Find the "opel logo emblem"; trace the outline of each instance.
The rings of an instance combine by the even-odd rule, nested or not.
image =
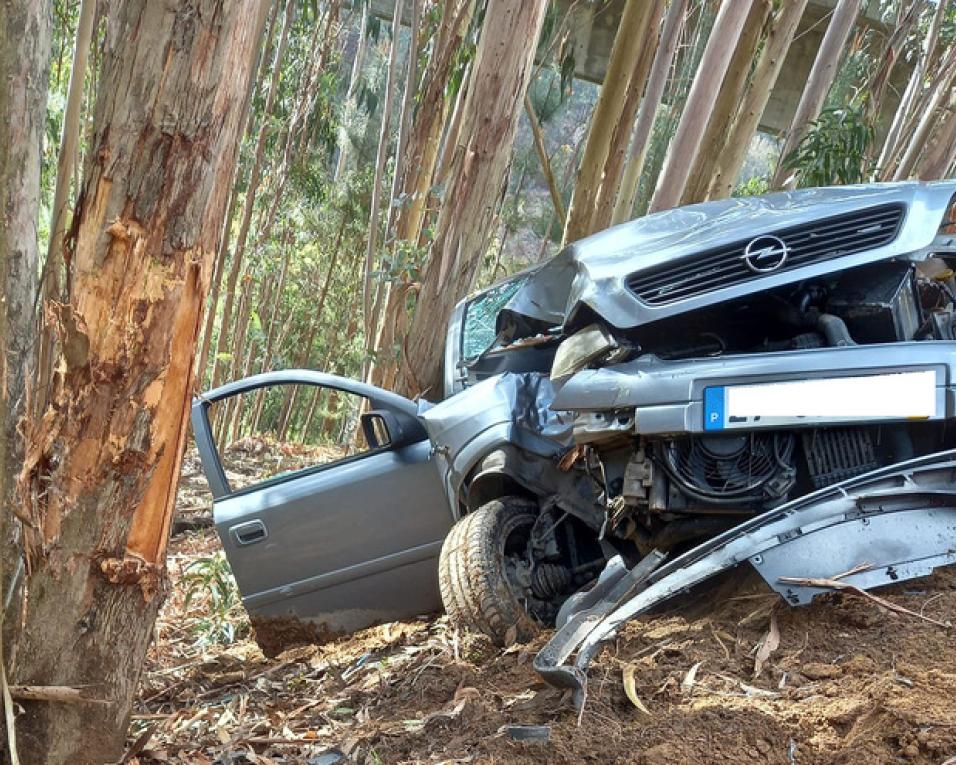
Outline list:
[[[767,273],[775,271],[783,267],[789,256],[791,251],[784,241],[778,237],[770,235],[764,235],[751,241],[746,245],[742,259],[750,271],[757,273]]]

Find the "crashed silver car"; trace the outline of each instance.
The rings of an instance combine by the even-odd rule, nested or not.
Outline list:
[[[535,664],[547,680],[585,694],[587,661],[623,621],[733,565],[749,560],[794,605],[824,590],[805,580],[839,576],[851,586],[868,587],[921,575],[956,556],[956,420],[956,181],[813,189],[692,205],[634,220],[573,244],[549,261],[461,302],[447,331],[445,401],[435,405],[320,372],[294,370],[264,374],[223,386],[197,398],[192,412],[196,441],[213,495],[216,525],[263,648],[272,653],[293,642],[318,639],[444,607],[454,621],[486,633],[499,644],[530,638],[543,624],[560,627]],[[314,388],[312,411],[342,396],[358,397],[354,429],[325,434],[363,443],[359,452],[341,451],[325,464],[292,463],[251,485],[224,464],[238,434],[235,396],[250,395],[256,423],[289,422],[289,393],[269,403],[266,388]],[[226,404],[225,426],[209,409]]]

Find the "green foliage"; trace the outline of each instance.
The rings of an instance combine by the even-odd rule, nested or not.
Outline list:
[[[201,601],[204,609],[203,615],[190,626],[199,644],[229,644],[248,633],[249,627],[245,613],[240,606],[239,592],[224,552],[218,551],[212,556],[195,560],[188,565],[181,581],[185,589],[184,609],[188,610],[191,603]]]
[[[812,123],[807,133],[796,149],[784,159],[784,168],[798,172],[801,186],[818,186],[860,183],[868,177],[872,168],[872,162],[867,156],[867,150],[874,138],[874,130],[865,118],[862,107],[849,107],[825,110],[816,121]]]
[[[743,197],[758,196],[767,193],[770,189],[770,180],[769,176],[763,175],[761,176],[752,176],[738,185],[733,192],[733,197]]]

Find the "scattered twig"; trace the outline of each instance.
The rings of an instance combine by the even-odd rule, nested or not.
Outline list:
[[[124,765],[131,762],[146,746],[155,731],[155,725],[150,725],[144,730],[130,746],[119,761],[117,765]]]
[[[80,689],[67,686],[42,686],[23,685],[19,686],[10,686],[9,690],[12,697],[18,700],[27,701],[62,703],[82,703],[107,705],[111,703],[107,700],[88,697],[84,695]]]
[[[813,587],[845,591],[867,599],[886,609],[899,614],[911,616],[945,629],[951,629],[953,623],[940,621],[904,607],[868,592],[859,587],[831,578],[814,578],[780,577],[779,581],[800,586]]]

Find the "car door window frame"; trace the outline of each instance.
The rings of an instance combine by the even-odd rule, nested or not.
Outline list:
[[[403,427],[410,428],[408,442],[428,439],[424,427],[417,418],[418,408],[415,403],[401,396],[367,384],[339,376],[308,370],[284,370],[261,374],[223,385],[195,398],[192,407],[191,418],[197,447],[214,500],[246,494],[334,467],[339,467],[364,458],[401,447],[401,443],[372,449],[332,462],[318,465],[271,478],[240,489],[233,489],[226,476],[218,446],[214,437],[209,419],[209,408],[216,402],[266,387],[295,384],[309,385],[359,396],[369,401],[372,410],[387,410],[400,417]]]

